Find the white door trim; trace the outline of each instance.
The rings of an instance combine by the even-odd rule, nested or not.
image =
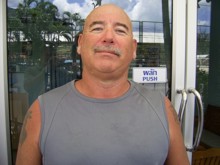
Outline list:
[[[173,22],[172,30],[173,28],[172,45],[172,68],[171,97],[172,102],[177,112],[180,104],[181,98],[181,96],[177,95],[176,91],[179,89],[184,89],[185,75],[185,56],[186,44],[185,46],[186,40],[186,0],[173,0],[173,19],[172,24]]]
[[[171,95],[171,99],[174,106],[178,113],[179,109],[181,100],[181,95],[177,94],[177,90],[183,90],[183,89],[187,90],[190,88],[195,88],[196,70],[196,41],[197,33],[196,35],[197,27],[197,0],[173,0],[173,30],[172,61],[172,78]],[[194,95],[188,94],[185,117],[184,128],[183,132],[184,136],[185,145],[190,148],[192,147],[193,141],[194,105]],[[191,162],[192,153],[188,152],[188,155]]]
[[[197,0],[187,0],[187,7],[186,16],[187,20],[186,27],[186,68],[185,70],[186,72],[185,89],[195,88],[196,80],[196,65],[197,35]],[[194,122],[195,96],[192,94],[188,94],[185,117],[186,121],[185,120],[184,135],[185,143],[187,147],[192,148],[193,144],[192,138],[193,139]]]
[[[10,138],[9,119],[8,97],[8,89],[7,62],[7,44],[6,15],[6,9],[7,3],[6,5],[6,0],[1,0],[0,3],[0,81],[0,130],[0,147],[1,145],[0,154],[0,164],[3,165],[10,165],[11,163],[11,151]]]

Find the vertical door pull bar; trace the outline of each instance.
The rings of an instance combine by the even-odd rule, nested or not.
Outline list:
[[[194,94],[196,98],[196,102],[198,107],[198,126],[196,134],[195,140],[193,144],[193,147],[191,148],[186,148],[188,149],[186,150],[191,152],[196,150],[199,145],[202,133],[204,121],[204,114],[203,105],[202,101],[201,96],[197,90],[195,89],[189,89],[188,92]]]
[[[177,93],[182,95],[182,97],[179,110],[178,117],[182,128],[184,113],[185,113],[185,109],[187,101],[187,94],[185,89],[181,90],[177,90]]]

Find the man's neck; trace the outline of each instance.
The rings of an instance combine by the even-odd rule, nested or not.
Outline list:
[[[130,83],[127,79],[123,78],[116,80],[107,80],[93,79],[89,79],[85,77],[85,78],[82,79],[76,82],[75,85],[76,89],[81,93],[86,96],[94,98],[115,98],[121,96],[126,93],[129,89],[130,87]]]

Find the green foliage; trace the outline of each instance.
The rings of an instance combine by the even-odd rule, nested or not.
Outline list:
[[[81,22],[81,18],[78,13],[74,13],[64,12],[67,16],[65,17],[61,17],[57,7],[53,3],[36,0],[26,0],[18,5],[17,9],[13,10],[13,14],[9,14],[8,23],[8,29],[9,41],[14,43],[8,45],[15,47],[15,45],[21,46],[21,40],[23,43],[23,45],[28,45],[23,42],[30,43],[29,47],[30,51],[29,58],[37,60],[42,59],[46,56],[45,51],[48,44],[51,52],[55,52],[56,49],[60,42],[62,42],[61,37],[65,38],[68,42],[72,42],[74,37],[76,33],[76,27],[79,26],[79,22]],[[22,54],[22,52],[10,52],[10,54]],[[27,48],[23,47],[24,50],[19,50],[25,52]],[[19,49],[10,49],[10,51],[14,51]],[[52,54],[48,55],[52,57]]]

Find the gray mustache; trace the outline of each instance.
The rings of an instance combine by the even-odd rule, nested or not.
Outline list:
[[[104,51],[116,54],[117,56],[121,56],[121,52],[120,49],[116,48],[112,46],[96,46],[94,49],[95,52],[100,52]]]

